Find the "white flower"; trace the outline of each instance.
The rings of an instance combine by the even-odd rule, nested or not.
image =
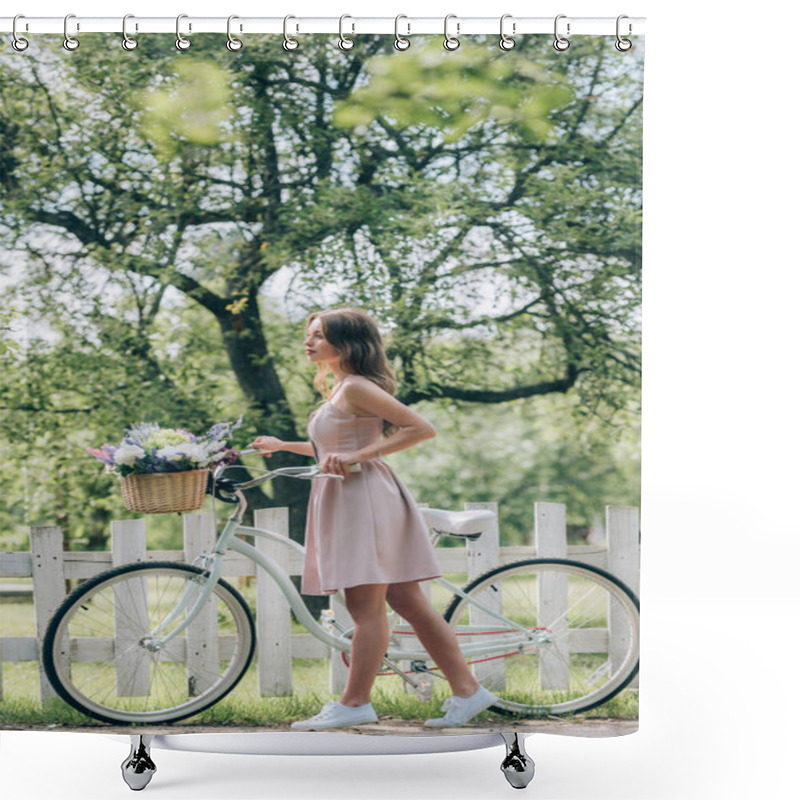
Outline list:
[[[184,444],[167,446],[157,451],[157,456],[169,461],[179,461],[185,458],[189,459],[191,463],[202,467],[207,464],[209,457],[206,447],[201,444],[195,443]]]
[[[198,443],[191,443],[184,449],[192,462],[201,466],[207,466],[209,459],[209,453],[206,445]]]
[[[156,457],[169,461],[179,461],[183,459],[185,455],[185,445],[168,445],[156,451]]]
[[[115,465],[133,466],[137,459],[145,455],[144,449],[136,445],[121,445],[115,450],[114,457]]]

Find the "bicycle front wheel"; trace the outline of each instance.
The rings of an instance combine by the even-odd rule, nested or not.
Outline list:
[[[639,604],[633,592],[613,575],[592,566],[561,559],[530,559],[494,568],[464,587],[467,598],[456,595],[444,615],[465,649],[478,648],[478,653],[466,656],[484,685],[502,698],[491,710],[524,716],[559,715],[585,711],[608,701],[631,682],[638,670]]]
[[[232,690],[246,671],[253,656],[255,636],[252,614],[240,594],[228,584],[220,580],[195,618],[184,630],[162,647],[153,647],[153,639],[167,634],[182,624],[209,577],[202,569],[182,563],[158,562],[123,566],[95,576],[75,590],[59,608],[50,623],[43,644],[43,662],[46,674],[58,694],[76,709],[99,720],[120,723],[152,724],[176,721],[195,714],[213,704]]]

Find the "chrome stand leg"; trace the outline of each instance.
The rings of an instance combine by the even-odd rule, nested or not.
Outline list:
[[[509,734],[503,733],[502,736],[506,746],[507,754],[500,767],[510,785],[518,789],[524,789],[534,777],[535,765],[530,756],[525,752],[524,743],[524,737],[514,733]]]
[[[130,753],[121,766],[123,779],[132,790],[139,791],[147,786],[156,770],[156,766],[150,756],[150,745],[153,735],[131,735],[131,748]]]

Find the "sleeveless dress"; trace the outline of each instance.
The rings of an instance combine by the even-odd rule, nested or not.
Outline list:
[[[340,589],[364,584],[391,583],[431,579],[442,574],[422,516],[409,492],[386,462],[379,458],[360,463],[361,471],[347,474],[344,479],[320,478],[312,481],[305,535],[305,553],[301,593],[312,595],[334,594]],[[327,402],[310,417],[308,431],[317,462],[322,462],[328,453],[352,452],[377,441],[382,435],[382,421],[379,417],[353,415]]]

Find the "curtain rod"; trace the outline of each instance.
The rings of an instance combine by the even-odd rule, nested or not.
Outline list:
[[[287,17],[288,33],[292,35],[321,33],[354,35],[363,34],[393,34],[397,31],[402,37],[417,34],[443,34],[445,30],[445,17],[368,17],[344,15],[344,17]],[[91,33],[123,33],[123,17],[91,17],[76,15],[61,17],[28,17],[18,14],[16,28],[17,35],[36,34],[64,34],[66,25],[70,36]],[[615,35],[618,29],[618,17],[574,17],[559,15],[558,25],[559,35]],[[500,33],[500,17],[461,17],[449,15],[447,29],[451,36]],[[503,30],[507,36],[530,34],[555,34],[555,17],[517,17],[504,14]],[[284,34],[285,17],[260,17],[242,16],[231,19],[231,33],[240,34]],[[129,35],[148,33],[175,33],[179,24],[176,17],[129,16],[125,25]],[[183,36],[200,33],[228,33],[229,17],[200,17],[181,14],[180,31]],[[622,16],[620,23],[621,36],[641,35],[645,33],[645,18]],[[14,28],[14,17],[0,17],[0,32],[11,33]]]

